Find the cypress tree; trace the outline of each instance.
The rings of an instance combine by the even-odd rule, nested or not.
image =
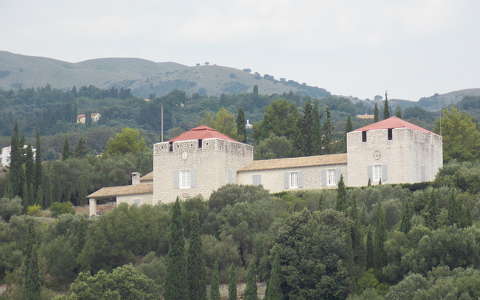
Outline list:
[[[383,120],[384,119],[386,119],[390,117],[390,111],[389,104],[388,100],[387,93],[385,93],[384,110]]]
[[[404,233],[408,233],[410,231],[411,227],[411,219],[412,215],[411,210],[412,210],[408,201],[403,202],[402,211],[400,226],[400,231]]]
[[[377,103],[375,103],[374,108],[374,122],[378,122],[379,120],[379,111]]]
[[[399,118],[402,118],[402,111],[400,106],[397,106],[396,109],[395,116]]]
[[[432,193],[430,196],[430,200],[427,205],[426,209],[425,222],[427,226],[433,229],[437,228],[437,219],[440,212],[440,209],[436,198]]]
[[[254,85],[253,90],[253,95],[256,99],[257,98],[259,94],[259,90],[258,85]]]
[[[279,300],[283,299],[283,293],[281,287],[281,281],[280,258],[277,251],[275,251],[270,277],[268,281],[266,294],[265,296],[265,300]]]
[[[77,146],[75,150],[75,157],[80,158],[85,157],[88,152],[88,150],[85,139],[82,137],[81,137],[78,142]]]
[[[22,284],[23,300],[36,300],[40,299],[41,282],[37,256],[36,249],[35,235],[33,221],[29,220],[27,226],[27,238],[24,255],[25,258],[23,268],[23,280]]]
[[[65,137],[63,148],[62,155],[62,160],[66,160],[66,159],[70,158],[70,154],[69,143],[67,137]]]
[[[367,186],[370,187],[371,185],[371,178],[369,178],[368,181]]]
[[[216,261],[214,266],[211,284],[210,289],[210,300],[220,300],[220,289],[219,291],[220,286],[219,271],[218,261]]]
[[[385,220],[384,211],[381,203],[378,203],[375,214],[375,229],[374,236],[375,234],[374,243],[374,255],[375,267],[380,270],[385,264],[386,262],[386,255],[384,246],[386,239],[386,235]]]
[[[239,140],[239,141],[244,143],[247,141],[246,136],[247,135],[246,130],[246,121],[244,112],[242,108],[239,108],[238,110],[236,122],[237,128],[237,133]]]
[[[34,179],[34,192],[35,198],[39,199],[39,189],[41,185],[42,179],[42,160],[41,143],[39,135],[37,131],[36,138],[36,144],[35,149],[36,147],[35,158],[35,163],[34,174],[35,172]]]
[[[348,205],[347,204],[347,194],[343,178],[343,174],[342,176],[341,174],[340,179],[338,184],[337,193],[336,210],[344,212],[346,211]]]
[[[33,186],[34,184],[34,174],[35,176],[34,169],[34,161],[32,148],[29,144],[26,150],[26,154],[25,173],[25,181],[28,187],[29,186]]]
[[[304,106],[304,112],[302,117],[298,119],[297,127],[298,127],[297,133],[298,133],[296,142],[297,148],[302,156],[308,156],[313,155],[315,150],[314,147],[314,143],[315,139],[314,134],[314,124],[313,107],[310,102],[306,102]]]
[[[165,292],[164,296],[165,300],[187,300],[188,298],[187,292],[186,265],[184,246],[184,238],[181,209],[178,197],[172,209],[172,214],[169,231],[169,250],[167,256],[167,275],[165,286]]]
[[[228,300],[237,300],[237,277],[236,270],[234,266],[235,265],[231,265],[229,269],[229,273],[228,292]]]
[[[255,262],[253,261],[249,264],[247,272],[246,285],[246,286],[244,298],[246,300],[256,300],[258,299],[257,290],[257,284],[256,269]]]
[[[200,226],[198,218],[198,215],[195,214],[192,218],[190,240],[188,251],[187,262],[187,277],[189,293],[189,300],[206,300],[206,284],[205,279],[206,275],[203,252],[202,251],[202,245],[200,237]]]
[[[10,165],[9,174],[10,184],[12,196],[23,196],[24,178],[24,173],[22,165],[23,163],[23,143],[21,146],[21,140],[19,131],[18,124],[15,124],[11,138],[11,144]]]
[[[313,154],[321,154],[321,148],[322,146],[321,141],[322,137],[321,118],[318,103],[314,103],[312,115],[313,115],[313,124],[312,128],[313,132]]]
[[[460,203],[456,198],[454,192],[452,192],[448,202],[448,209],[447,216],[448,224],[451,225],[457,224],[457,226],[460,226],[461,221],[462,209]]]
[[[352,123],[351,118],[352,117],[348,116],[346,125],[345,129],[344,142],[344,150],[346,153],[347,149],[347,134],[352,131],[353,131],[353,127]]]
[[[331,153],[331,144],[333,136],[333,125],[331,120],[331,116],[329,108],[327,106],[326,111],[326,118],[325,122],[323,126],[323,133],[324,133],[323,137],[323,141],[322,145],[323,151],[324,154],[328,154]]]
[[[374,248],[373,241],[372,232],[371,228],[369,228],[367,234],[366,249],[367,247],[366,254],[366,263],[367,269],[375,268],[374,267],[374,251],[373,246]]]

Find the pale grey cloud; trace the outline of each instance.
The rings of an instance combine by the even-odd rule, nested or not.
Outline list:
[[[0,49],[26,54],[52,57],[72,61],[101,57],[123,56],[138,57],[159,61],[174,61],[190,65],[206,61],[240,68],[248,66],[261,73],[267,73],[323,87],[337,94],[371,97],[388,89],[393,97],[415,99],[438,92],[480,86],[478,78],[480,43],[478,36],[480,2],[475,0],[348,0],[238,0],[170,1],[148,0],[129,1],[125,0],[40,1],[14,0],[0,0]]]

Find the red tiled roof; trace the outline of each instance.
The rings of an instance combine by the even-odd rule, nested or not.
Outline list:
[[[185,132],[174,138],[169,140],[169,142],[174,142],[188,140],[206,139],[213,138],[221,139],[230,141],[237,142],[237,141],[207,126],[199,126]]]
[[[394,116],[387,119],[368,125],[355,130],[353,131],[364,131],[381,129],[400,128],[407,128],[428,133],[432,133],[432,132],[426,129],[416,125],[403,120],[397,117]]]

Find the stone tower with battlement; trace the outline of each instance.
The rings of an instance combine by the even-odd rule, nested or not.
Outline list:
[[[411,183],[433,181],[439,170],[443,165],[442,137],[425,129],[396,117],[392,117],[387,119],[355,130],[347,134],[347,162],[348,186],[367,186],[369,179],[372,185],[383,183],[391,184],[400,183]]]
[[[209,197],[211,193],[224,185],[231,183],[236,183],[237,175],[237,170],[247,165],[253,161],[253,146],[241,143],[206,126],[198,126],[167,142],[158,143],[154,145],[153,169],[153,204],[174,202],[176,198],[185,199],[201,194],[205,199]]]

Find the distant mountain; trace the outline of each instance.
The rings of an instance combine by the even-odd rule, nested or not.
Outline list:
[[[70,88],[74,86],[94,85],[100,88],[121,87],[131,89],[134,94],[138,96],[147,97],[151,94],[162,96],[176,89],[182,90],[189,94],[198,93],[204,95],[232,94],[250,92],[256,84],[261,94],[277,94],[292,92],[320,98],[331,94],[324,89],[310,86],[286,79],[276,80],[273,76],[266,74],[252,73],[250,69],[240,70],[234,68],[212,65],[187,66],[171,62],[155,62],[143,59],[129,58],[102,58],[73,63],[48,58],[20,55],[0,50],[0,88],[13,89],[45,86],[49,83],[52,87],[61,88]]]
[[[466,96],[475,97],[480,97],[480,88],[473,88],[471,89],[467,89],[455,91],[443,94],[436,94],[430,97],[426,97],[420,98],[417,105],[427,110],[433,111],[437,111],[452,104],[456,104],[463,100]]]

